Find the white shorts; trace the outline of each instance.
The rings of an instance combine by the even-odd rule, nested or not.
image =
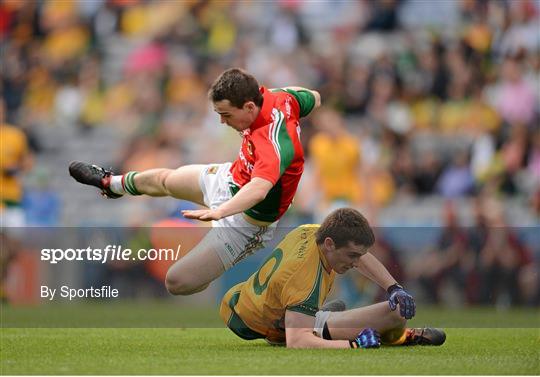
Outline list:
[[[265,246],[265,242],[271,240],[277,223],[277,221],[268,226],[257,226],[252,224],[247,221],[242,213],[238,213],[216,221],[212,221],[212,229],[207,237],[214,241],[215,247],[211,247],[217,252],[226,271],[244,258],[249,255]],[[201,173],[199,180],[200,187],[204,197],[204,202],[207,207],[213,209],[232,198],[232,195],[229,188],[229,184],[232,180],[230,173],[231,162],[222,164],[211,164],[206,166]]]

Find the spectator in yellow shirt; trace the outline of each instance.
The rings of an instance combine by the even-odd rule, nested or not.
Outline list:
[[[24,225],[24,216],[20,208],[23,192],[21,180],[21,174],[31,168],[32,164],[32,158],[28,146],[26,135],[21,130],[14,126],[5,123],[5,105],[2,97],[0,100],[0,117],[1,121],[0,130],[0,166],[1,170],[0,181],[0,193],[2,217],[2,223],[4,227],[15,226],[20,226]]]
[[[309,142],[309,152],[315,167],[315,180],[322,191],[322,210],[329,208],[333,202],[340,201],[353,205],[358,203],[361,195],[359,182],[360,154],[359,141],[347,131],[342,118],[335,110],[324,108],[318,112],[315,124],[318,131]]]

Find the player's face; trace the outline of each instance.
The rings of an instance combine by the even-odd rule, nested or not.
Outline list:
[[[253,102],[246,102],[242,108],[238,108],[232,105],[229,100],[222,100],[214,103],[214,110],[220,117],[221,123],[229,126],[238,131],[242,131],[250,127],[257,115],[257,108]]]
[[[335,248],[335,245],[330,238],[331,244],[327,245],[332,249],[332,252],[328,254],[328,261],[334,271],[339,274],[342,274],[349,270],[357,265],[361,257],[367,252],[368,248],[364,246],[355,244],[351,242],[347,245],[339,248]]]

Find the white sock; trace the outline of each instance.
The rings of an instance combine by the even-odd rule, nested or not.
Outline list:
[[[117,194],[118,194],[122,195],[127,193],[122,183],[123,176],[121,175],[113,175],[111,179],[110,186],[111,191],[112,191]]]

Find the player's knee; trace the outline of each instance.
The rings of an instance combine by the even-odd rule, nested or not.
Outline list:
[[[202,286],[199,282],[194,281],[188,276],[179,276],[169,271],[166,276],[165,281],[165,285],[168,292],[174,295],[190,295],[199,292],[205,288],[208,284]]]
[[[189,289],[191,288],[188,279],[182,278],[184,277],[175,276],[175,274],[168,272],[166,276],[165,283],[166,288],[168,292],[174,295],[189,295],[191,290]]]

